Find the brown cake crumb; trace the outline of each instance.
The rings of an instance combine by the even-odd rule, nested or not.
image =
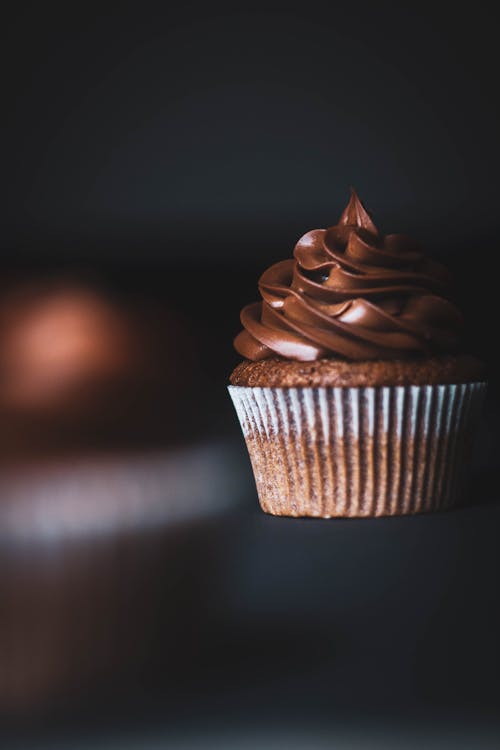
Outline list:
[[[350,361],[330,358],[306,362],[301,362],[279,358],[270,358],[257,361],[245,360],[236,367],[230,377],[230,383],[235,386],[268,387],[356,387],[439,384],[459,383],[480,381],[484,379],[485,368],[482,362],[469,355],[449,356],[407,360],[396,360]]]

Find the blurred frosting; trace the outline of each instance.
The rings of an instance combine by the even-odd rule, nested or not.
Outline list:
[[[235,348],[245,359],[256,360],[277,356],[288,359],[306,361],[327,357],[340,357],[356,360],[382,358],[386,359],[453,352],[457,347],[462,326],[462,316],[449,299],[449,274],[443,266],[426,258],[416,243],[405,235],[397,234],[381,236],[354,190],[336,226],[310,231],[300,238],[294,249],[294,258],[276,263],[264,272],[259,281],[262,301],[245,306],[240,314],[243,329],[235,339]]]

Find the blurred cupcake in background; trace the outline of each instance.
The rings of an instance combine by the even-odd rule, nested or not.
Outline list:
[[[141,289],[113,291],[91,282],[61,278],[5,283],[0,299],[0,601],[0,720],[49,713],[60,705],[84,711],[94,703],[143,698],[148,690],[169,690],[187,670],[185,655],[196,653],[209,604],[214,535],[206,533],[205,524],[241,495],[239,467],[227,458],[228,444],[206,438],[194,429],[197,404],[191,385],[196,353],[188,324],[159,297],[151,298]]]

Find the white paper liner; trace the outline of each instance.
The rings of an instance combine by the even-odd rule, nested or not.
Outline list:
[[[244,434],[253,468],[260,503],[264,511],[276,515],[330,517],[347,517],[397,515],[436,510],[448,507],[458,500],[461,474],[486,388],[484,383],[439,385],[341,388],[276,388],[228,386]]]

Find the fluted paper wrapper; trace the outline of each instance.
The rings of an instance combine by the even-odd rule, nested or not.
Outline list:
[[[398,515],[437,510],[452,506],[459,497],[460,481],[485,391],[484,383],[442,385],[340,388],[313,387],[278,388],[228,386],[246,440],[262,509],[271,514],[288,516],[347,517]]]

